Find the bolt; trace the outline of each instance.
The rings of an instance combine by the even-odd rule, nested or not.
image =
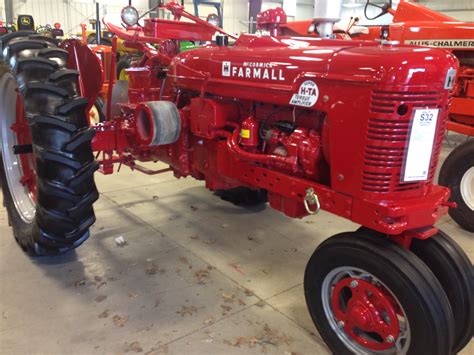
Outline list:
[[[354,280],[355,281],[351,281],[350,286],[352,288],[356,288],[358,286],[358,282]]]
[[[337,177],[339,181],[343,181],[344,179],[345,178],[343,174],[338,174],[338,176]]]
[[[395,339],[392,335],[390,335],[386,337],[386,342],[391,343],[392,343],[396,340]]]
[[[325,102],[325,103],[329,101],[329,97],[330,96],[327,95],[323,96],[323,102]]]
[[[345,322],[343,321],[339,321],[338,320],[337,325],[339,328],[343,328],[345,326]]]

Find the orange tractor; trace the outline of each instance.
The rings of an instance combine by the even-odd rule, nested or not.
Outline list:
[[[460,61],[460,69],[454,89],[450,109],[450,118],[448,122],[448,130],[474,138],[474,24],[459,21],[414,2],[401,0],[397,8],[393,9],[391,0],[383,4],[373,3],[368,0],[364,12],[366,17],[370,20],[374,20],[384,15],[389,14],[393,16],[393,22],[385,26],[372,26],[364,27],[356,26],[358,19],[352,18],[347,27],[334,26],[334,36],[343,39],[374,40],[388,43],[442,48],[452,51]],[[458,205],[450,209],[450,215],[461,227],[470,232],[474,232],[474,140],[470,139],[457,147],[447,158],[441,169],[439,180],[440,184],[452,188],[452,201]],[[318,20],[316,15],[314,20],[287,22],[282,9],[272,9],[260,17],[258,27],[284,36],[289,35],[296,35],[324,37],[323,30],[325,23]],[[368,17],[370,7],[376,7],[381,11],[373,17]]]

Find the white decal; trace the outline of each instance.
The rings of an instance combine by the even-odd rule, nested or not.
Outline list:
[[[405,44],[411,45],[422,46],[442,48],[474,48],[474,39],[418,39],[414,40],[405,40]]]
[[[230,77],[231,69],[231,62],[227,61],[224,61],[222,64],[222,76],[225,77]]]
[[[433,149],[434,141],[439,113],[440,109],[419,109],[415,110],[409,139],[408,150],[405,162],[405,166],[402,181],[406,182],[423,181],[428,179],[428,177]]]
[[[451,90],[454,88],[457,71],[456,70],[452,68],[448,70],[445,82],[444,88],[447,90]]]
[[[307,80],[301,84],[298,93],[294,94],[290,102],[291,105],[307,107],[311,107],[315,105],[318,99],[319,95],[319,89],[316,83],[310,80]]]
[[[254,62],[245,62],[241,64],[233,64],[229,61],[223,61],[222,64],[222,77],[231,77],[238,78],[267,80],[278,81],[285,81],[283,69],[278,69],[274,68],[275,64],[270,63]]]

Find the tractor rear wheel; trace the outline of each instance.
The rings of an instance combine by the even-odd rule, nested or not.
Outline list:
[[[94,126],[100,123],[102,123],[106,121],[104,110],[104,101],[99,97],[98,97],[95,102],[90,111],[89,114],[90,125]]]
[[[98,166],[94,159],[91,144],[94,133],[89,126],[85,111],[87,100],[79,96],[78,71],[66,69],[68,52],[59,48],[51,41],[39,39],[28,32],[18,32],[0,37],[0,123],[1,145],[0,177],[4,201],[15,238],[24,251],[32,255],[54,255],[73,249],[85,241],[89,235],[89,228],[95,220],[92,204],[98,197],[93,175]]]
[[[452,349],[454,326],[453,317],[449,301],[440,283],[424,263],[415,254],[388,240],[359,231],[350,233],[343,233],[328,239],[318,247],[307,265],[304,280],[305,295],[310,314],[321,335],[334,354],[378,354],[382,353],[399,354],[424,354],[443,355],[450,354]]]
[[[424,241],[417,239],[413,240],[411,250],[426,264],[439,280],[449,299],[453,312],[455,324],[455,333],[453,349],[453,353],[457,353],[467,345],[471,339],[474,333],[474,277],[473,266],[468,257],[456,242],[443,232],[441,230],[438,234]]]
[[[470,140],[458,146],[458,147],[451,152],[442,166],[439,177],[439,184],[451,188],[451,200],[457,203],[457,208],[450,208],[449,213],[452,218],[464,229],[470,232],[474,232],[474,140]]]

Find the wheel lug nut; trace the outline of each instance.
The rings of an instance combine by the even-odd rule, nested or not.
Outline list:
[[[395,340],[393,336],[391,335],[390,335],[386,337],[386,342],[391,343],[393,343]]]
[[[354,281],[351,282],[350,285],[351,288],[356,288],[358,286],[358,282],[354,280]]]
[[[345,326],[345,322],[343,321],[339,321],[338,320],[337,325],[339,328],[343,328]]]

